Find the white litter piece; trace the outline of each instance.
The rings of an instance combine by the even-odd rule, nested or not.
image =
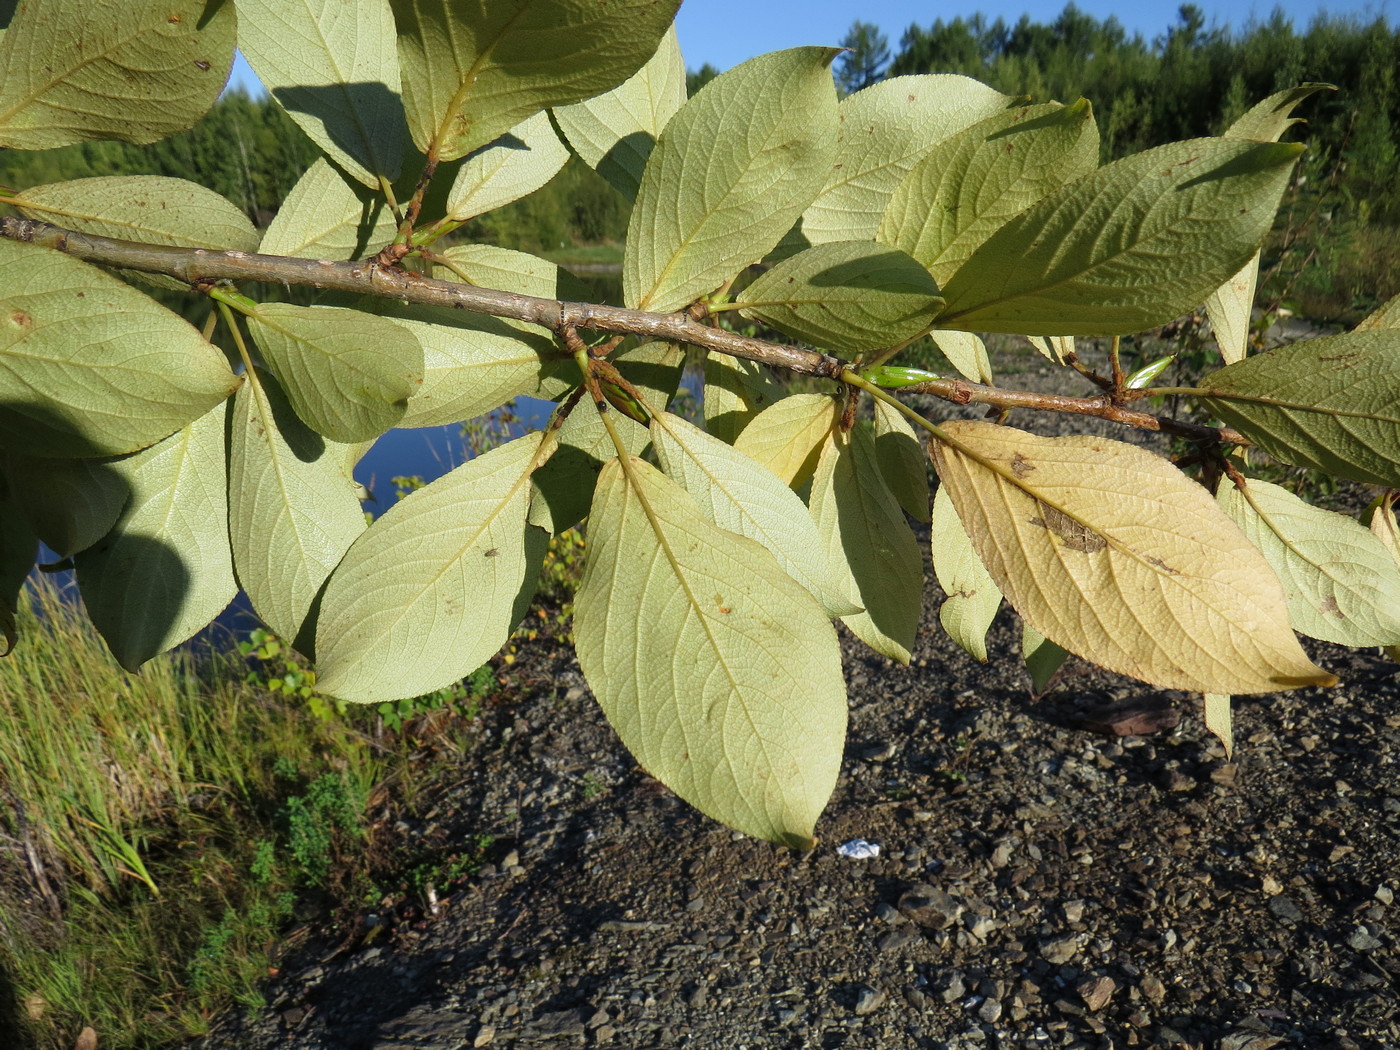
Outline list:
[[[879,857],[881,846],[877,843],[873,843],[861,838],[857,838],[844,843],[837,847],[838,855],[853,859],[871,859]]]

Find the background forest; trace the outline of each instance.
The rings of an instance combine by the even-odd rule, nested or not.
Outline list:
[[[838,60],[838,83],[848,93],[888,76],[934,72],[958,72],[1035,100],[1089,98],[1095,107],[1105,162],[1171,140],[1219,133],[1254,102],[1296,84],[1319,80],[1339,89],[1308,100],[1301,110],[1307,121],[1292,133],[1310,146],[1283,206],[1266,258],[1261,302],[1285,304],[1303,315],[1326,320],[1355,320],[1400,289],[1400,32],[1381,19],[1318,18],[1301,32],[1282,12],[1241,29],[1209,27],[1200,8],[1184,4],[1175,23],[1153,40],[1127,33],[1115,18],[1100,21],[1071,4],[1051,23],[960,18],[906,27],[894,49],[882,28],[857,21],[842,43],[854,50]],[[318,152],[273,101],[230,91],[192,131],[147,147],[100,141],[50,152],[0,152],[0,182],[17,188],[98,174],[159,174],[189,179],[218,191],[263,225]],[[469,238],[551,255],[558,261],[607,261],[609,253],[579,250],[622,242],[628,218],[628,204],[589,168],[574,159],[544,191],[481,218],[461,231]],[[707,65],[689,75],[692,92],[719,72]]]

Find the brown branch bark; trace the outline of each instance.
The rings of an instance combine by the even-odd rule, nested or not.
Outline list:
[[[372,261],[344,262],[142,244],[72,231],[37,220],[0,216],[0,236],[55,249],[91,263],[171,276],[197,289],[219,281],[257,281],[395,298],[410,303],[459,309],[533,323],[553,333],[566,329],[599,331],[688,344],[804,374],[838,380],[849,364],[836,357],[813,350],[750,338],[704,324],[688,313],[658,314],[638,310],[540,298],[434,279]],[[956,380],[936,380],[905,389],[961,404],[978,403],[1003,409],[1020,408],[1090,415],[1140,429],[1163,431],[1193,439],[1241,444],[1250,442],[1236,430],[1186,423],[1113,404],[1107,395],[1081,398],[1002,389]]]

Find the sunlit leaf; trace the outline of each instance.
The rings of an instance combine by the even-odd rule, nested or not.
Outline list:
[[[1001,604],[1002,596],[974,549],[946,489],[940,487],[933,500],[930,533],[933,568],[939,585],[947,596],[939,609],[940,622],[953,641],[979,661],[987,662],[986,636]]]
[[[846,97],[839,104],[840,134],[835,161],[822,190],[802,216],[801,230],[809,244],[874,238],[891,194],[920,158],[940,142],[975,123],[1006,109],[1014,100],[969,77],[947,74],[891,77]]]
[[[928,269],[938,283],[946,283],[977,247],[1009,220],[1069,181],[1093,171],[1098,165],[1099,145],[1097,128],[1088,101],[1082,100],[1070,106],[1050,103],[1005,111],[974,124],[931,148],[892,193],[876,235],[881,242],[903,250]]]
[[[1380,329],[1302,341],[1254,356],[1203,377],[1197,385],[1206,392],[1202,402],[1226,423],[1237,428],[1267,453],[1290,464],[1318,469],[1330,474],[1386,487],[1400,487],[1400,329]]]
[[[298,639],[320,587],[366,525],[352,480],[345,470],[346,449],[309,429],[296,417],[272,376],[254,372],[235,397],[230,438],[229,471],[229,527],[237,576],[259,617],[280,637],[290,642]]]
[[[1366,317],[1356,326],[1355,331],[1367,331],[1381,329],[1400,329],[1400,294],[1397,294]]]
[[[552,113],[572,149],[630,201],[636,197],[646,162],[662,130],[686,100],[686,71],[673,27],[664,35],[654,56],[633,76],[613,90],[574,105],[556,108]]]
[[[395,425],[405,414],[408,398],[417,391],[423,377],[424,358],[420,343],[409,329],[385,318],[354,310],[267,302],[245,315],[251,332],[297,415],[317,432],[337,442],[348,443],[375,437]]]
[[[886,484],[906,513],[920,522],[930,521],[930,497],[928,461],[911,423],[902,413],[879,399],[873,403],[873,425],[877,457]]]
[[[658,312],[673,311],[719,287],[773,248],[815,196],[830,169],[837,131],[836,97],[828,67],[837,50],[831,48],[805,47],[770,53],[748,61],[711,81],[671,119],[649,158],[630,221],[623,267],[623,294],[626,305]]]
[[[1206,729],[1218,738],[1224,748],[1228,760],[1232,756],[1234,743],[1232,725],[1231,698],[1230,694],[1206,693],[1204,697],[1204,718]]]
[[[568,152],[557,136],[546,113],[537,113],[491,143],[468,156],[459,167],[447,199],[447,218],[455,220],[466,220],[485,213],[533,193],[551,180],[568,159]]]
[[[234,391],[239,383],[222,354],[185,321],[123,282],[60,252],[0,239],[0,446],[32,455],[78,458],[126,453],[150,445],[195,420]]]
[[[1278,486],[1251,478],[1243,492],[1228,482],[1222,482],[1217,496],[1223,509],[1267,559],[1283,585],[1292,628],[1308,636],[1353,647],[1400,644],[1400,568],[1378,538],[1351,517],[1316,507]]]
[[[43,150],[95,139],[116,139],[137,143],[155,142],[191,127],[211,107],[226,82],[233,62],[236,31],[233,4],[198,0],[171,0],[157,5],[146,0],[94,0],[60,3],[50,1],[15,8],[13,21],[0,39],[0,148]]]
[[[256,251],[259,235],[242,211],[221,195],[185,179],[137,175],[86,178],[25,189],[15,207],[27,216],[83,232],[144,243],[243,251]],[[126,271],[123,275],[160,287],[187,292],[189,284],[171,277]]]
[[[911,339],[927,327],[943,301],[934,282],[925,269],[901,251],[870,242],[847,241],[818,245],[781,262],[758,277],[737,297],[745,316],[758,319],[809,343],[833,350],[854,352],[894,345]]]
[[[1242,140],[1277,141],[1289,127],[1305,121],[1292,116],[1292,111],[1300,102],[1321,91],[1336,91],[1335,86],[1324,83],[1305,83],[1298,86],[1272,95],[1254,106],[1230,125],[1222,137]]]
[[[938,349],[960,374],[971,381],[991,385],[993,381],[992,368],[986,347],[982,339],[973,333],[950,330],[929,332],[929,337]]]
[[[832,430],[823,444],[813,481],[809,505],[832,570],[854,581],[856,599],[865,610],[841,619],[870,648],[903,664],[909,663],[921,610],[923,563],[919,547],[881,473],[872,436],[860,423],[848,433]]]
[[[689,492],[705,515],[721,528],[756,541],[771,552],[783,569],[815,597],[830,617],[858,612],[860,607],[830,573],[820,537],[804,504],[782,480],[725,442],[666,412],[652,420],[651,435],[663,471]]]
[[[3,472],[16,498],[16,505],[36,535],[60,558],[66,558],[94,544],[111,530],[128,500],[128,485],[111,463],[94,459],[71,460],[32,457],[10,452],[4,459]]]
[[[679,5],[679,0],[612,0],[604,5],[586,0],[513,0],[491,3],[480,0],[390,0],[397,25],[405,107],[413,140],[420,150],[443,160],[455,159],[489,143],[525,119],[546,108],[578,102],[614,88],[633,75],[654,54]]]
[[[239,47],[269,93],[318,146],[362,184],[377,189],[379,176],[392,180],[399,174],[406,128],[402,101],[394,22],[388,0],[236,0],[240,16]]]
[[[1336,681],[1306,658],[1290,628],[1283,591],[1267,561],[1205,491],[1166,460],[1136,446],[1097,437],[1048,438],[985,422],[955,421],[942,425],[950,443],[929,442],[935,465],[979,556],[1004,595],[1028,624],[1059,645],[1106,668],[1164,687],[1203,692],[1256,693]]]
[[[113,531],[75,557],[79,587],[88,613],[121,666],[134,671],[151,658],[190,638],[222,612],[237,593],[229,538],[225,447],[226,405],[220,404],[190,425],[148,449],[111,464],[131,493]]]
[[[838,421],[839,405],[835,398],[822,394],[797,394],[782,399],[758,414],[734,443],[745,455],[766,467],[794,489],[800,488],[813,477],[825,440]]]
[[[846,699],[836,632],[815,600],[757,543],[715,527],[684,490],[642,460],[633,458],[626,473],[617,459],[604,468],[589,518],[589,556],[576,602],[575,629],[580,666],[615,730],[644,768],[701,811],[741,831],[797,848],[811,848],[815,822],[835,785],[845,736]]]
[[[1396,492],[1387,492],[1377,499],[1371,509],[1369,524],[1370,531],[1379,541],[1395,562],[1400,566],[1400,525],[1397,521],[1395,506],[1397,496]]]
[[[359,537],[330,578],[319,610],[317,627],[318,689],[329,695],[357,702],[387,701],[420,695],[451,685],[477,668],[503,646],[529,606],[548,536],[526,522],[532,470],[537,466],[542,435],[535,432],[479,456],[395,504]]]
[[[267,254],[335,260],[359,259],[391,242],[397,232],[397,224],[383,197],[350,180],[326,160],[318,158],[292,189],[263,236],[259,251]]]
[[[1164,323],[1199,304],[1250,259],[1271,226],[1276,205],[1302,147],[1295,144],[1262,144],[1219,139],[1199,139],[1162,146],[1112,163],[1065,186],[1011,220],[981,245],[943,288],[948,303],[937,323],[944,328],[1036,335],[1130,335]]]
[[[785,392],[781,384],[764,365],[711,351],[705,359],[704,389],[702,410],[709,433],[733,444],[745,428],[765,409],[783,398]]]
[[[483,414],[518,396],[550,396],[544,385],[558,367],[553,343],[537,329],[528,333],[494,317],[441,307],[410,305],[382,298],[364,305],[407,329],[421,345],[423,357],[423,379],[408,401],[405,413],[393,424],[399,427],[430,427],[465,421]]]

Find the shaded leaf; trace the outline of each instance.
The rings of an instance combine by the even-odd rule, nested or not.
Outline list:
[[[531,474],[539,462],[542,434],[534,433],[505,444],[464,464],[394,505],[358,538],[328,581],[317,622],[318,690],[354,702],[388,701],[420,695],[451,685],[477,668],[502,647],[527,611],[547,542],[547,534],[527,523]]]
[[[798,394],[783,398],[760,413],[734,443],[736,448],[771,471],[795,490],[801,487],[813,477],[825,441],[839,419],[839,401],[827,394]]]
[[[767,368],[760,363],[732,357],[711,351],[705,358],[705,380],[702,409],[709,433],[733,444],[742,432],[759,413],[783,398],[784,389]]]
[[[1302,147],[1295,144],[1260,144],[1218,139],[1199,139],[1162,146],[1112,163],[1063,187],[1011,220],[981,245],[943,288],[948,305],[938,320],[939,327],[1035,335],[1129,335],[1159,325],[1200,304],[1254,254],[1271,225],[1276,205]]]
[[[221,353],[181,318],[123,282],[61,252],[0,239],[0,446],[32,455],[79,458],[126,453],[152,444],[186,425],[232,394],[239,382]]]
[[[631,217],[623,267],[623,295],[627,306],[663,313],[676,310],[732,279],[743,267],[762,258],[779,241],[817,193],[831,166],[837,132],[836,97],[828,68],[836,49],[808,47],[770,53],[746,62],[711,81],[671,119],[648,160]]]
[[[818,245],[779,263],[755,279],[738,297],[744,316],[761,320],[798,338],[827,349],[854,352],[893,345],[912,339],[927,327],[943,302],[936,285],[925,269],[901,251],[868,242],[847,241]]]
[[[226,405],[220,404],[185,428],[146,450],[111,464],[131,493],[115,527],[102,540],[75,556],[78,583],[87,612],[121,666],[133,672],[151,658],[187,640],[221,613],[237,593],[229,539],[225,447]]]
[[[265,303],[245,313],[249,329],[298,416],[314,430],[335,441],[347,443],[373,438],[394,426],[405,414],[408,398],[418,389],[423,377],[424,355],[416,336],[401,324],[362,311],[325,307],[303,307],[282,303]]]
[[[1368,331],[1380,329],[1400,329],[1400,294],[1397,294],[1366,317],[1357,325],[1355,331]]]
[[[873,425],[877,457],[886,484],[907,514],[921,522],[930,521],[930,497],[928,461],[913,426],[905,416],[893,407],[878,399],[873,402]]]
[[[230,437],[229,466],[229,528],[237,577],[259,617],[280,637],[291,642],[297,639],[323,583],[365,527],[364,515],[346,467],[347,449],[312,431],[295,416],[275,380],[269,374],[253,372],[235,397]]]
[[[963,130],[931,148],[892,193],[876,234],[881,242],[903,250],[928,269],[938,283],[946,283],[975,250],[1009,220],[1070,181],[1098,167],[1099,139],[1090,104],[1083,99],[1069,106],[1052,103],[1003,111]]]
[[[487,146],[472,153],[460,165],[448,196],[446,215],[451,220],[465,221],[533,193],[551,180],[568,159],[568,152],[557,136],[546,113],[536,113]]]
[[[613,0],[605,5],[583,0],[513,0],[501,3],[461,3],[454,0],[391,0],[397,26],[405,108],[414,144],[442,160],[455,159],[489,143],[525,119],[546,108],[577,102],[614,88],[634,74],[654,54],[679,5],[679,0]]]
[[[979,556],[1004,595],[1029,625],[1064,648],[1109,669],[1164,687],[1205,692],[1257,693],[1336,681],[1306,658],[1290,627],[1282,589],[1265,559],[1203,489],[1162,458],[1137,447],[1097,437],[1048,438],[989,423],[956,421],[941,425],[946,439],[929,442],[935,465]]]
[[[613,90],[576,104],[555,109],[552,114],[573,151],[631,201],[635,200],[646,162],[662,130],[686,100],[686,71],[673,27],[666,32],[655,54],[637,73]]]
[[[1283,585],[1292,628],[1308,636],[1354,647],[1400,644],[1400,569],[1378,538],[1351,517],[1312,506],[1276,484],[1250,479],[1243,491],[1223,481],[1217,496],[1222,508],[1266,558]]]
[[[11,452],[4,460],[4,473],[17,499],[17,506],[34,532],[59,558],[66,558],[94,544],[112,529],[128,498],[127,485],[110,463],[92,459],[70,460],[31,457]]]
[[[0,647],[0,656],[8,656],[17,641],[16,613],[19,595],[26,579],[35,563],[39,541],[19,506],[25,495],[15,491],[4,474],[0,472],[0,634],[5,641]]]
[[[644,768],[701,811],[746,833],[798,848],[811,848],[814,824],[836,783],[846,728],[846,700],[836,633],[815,600],[757,543],[717,528],[678,485],[641,460],[632,457],[627,470],[615,459],[603,469],[589,519],[589,556],[576,601],[575,628],[580,666],[614,728]]]
[[[204,0],[168,0],[160,5],[141,0],[90,0],[84,3],[29,3],[15,10],[15,19],[0,38],[0,148],[42,150],[97,139],[114,139],[143,144],[166,138],[192,126],[213,104],[227,80],[233,61],[236,31],[233,4],[211,4]]]
[[[974,549],[945,488],[940,488],[933,499],[930,531],[932,560],[935,575],[946,596],[939,610],[940,622],[950,637],[965,651],[979,661],[987,662],[986,636],[1001,604],[1002,596]]]
[[[1400,487],[1400,329],[1381,329],[1303,341],[1254,356],[1202,377],[1198,385],[1205,392],[1202,400],[1211,412],[1239,430],[1270,455],[1293,465],[1316,468],[1332,475],[1388,487]]]
[[[380,176],[391,180],[398,177],[406,131],[393,17],[387,0],[236,0],[240,16],[239,47],[270,94],[313,141],[362,185],[378,189]]]
[[[653,418],[650,433],[662,470],[690,493],[703,513],[720,528],[756,541],[772,553],[781,567],[819,601],[829,617],[858,612],[861,606],[836,585],[828,567],[821,539],[804,504],[781,479],[725,442],[666,412]]]
[[[840,134],[835,162],[820,193],[803,214],[800,227],[808,243],[874,239],[890,195],[922,156],[942,141],[973,124],[1006,109],[1014,100],[969,77],[947,74],[891,77],[844,98],[839,105]]]
[[[921,609],[923,565],[919,547],[881,473],[872,436],[859,423],[847,434],[833,429],[825,439],[813,480],[809,505],[834,574],[850,578],[864,611],[841,618],[854,634],[874,650],[905,665],[909,664]]]
[[[1049,640],[1027,624],[1023,624],[1022,643],[1023,660],[1032,681],[1032,694],[1038,696],[1042,694],[1070,654],[1064,649]]]
[[[263,234],[260,251],[267,254],[335,260],[359,259],[392,242],[397,232],[397,224],[383,197],[350,180],[326,160],[318,159],[300,178]]]

